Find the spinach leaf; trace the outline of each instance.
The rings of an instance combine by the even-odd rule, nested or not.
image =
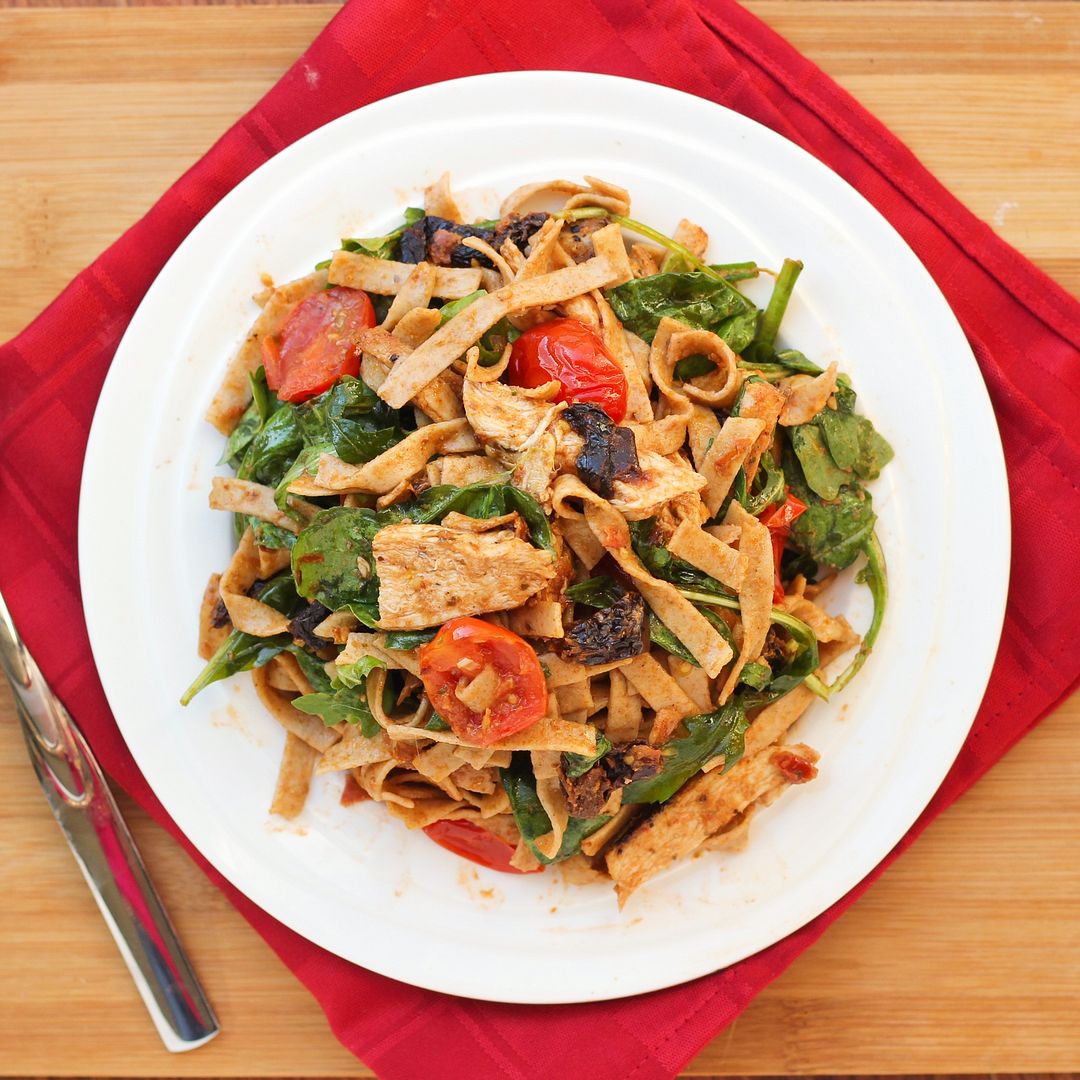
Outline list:
[[[730,591],[718,581],[675,556],[666,548],[654,542],[655,519],[647,519],[640,521],[630,522],[629,526],[634,552],[653,576],[683,587],[727,595],[731,595]]]
[[[278,409],[256,432],[246,450],[237,472],[239,478],[271,486],[278,484],[304,446],[304,438],[296,408],[289,406]]]
[[[755,690],[762,690],[768,685],[772,672],[769,665],[761,661],[752,661],[744,666],[740,675],[739,682]]]
[[[551,821],[538,798],[529,753],[514,753],[510,767],[500,770],[502,779],[518,829],[535,857],[544,865],[562,861],[580,852],[580,843],[611,819],[608,814],[586,819],[571,817],[568,821],[560,848],[554,858],[545,857],[536,847],[535,841],[551,831]]]
[[[291,644],[291,636],[285,633],[268,637],[258,637],[233,629],[180,699],[181,705],[186,705],[205,687],[239,672],[262,666]],[[300,603],[290,574],[279,574],[268,582],[258,594],[258,599],[286,615],[291,614]]]
[[[814,422],[793,427],[789,432],[791,448],[798,460],[807,486],[823,500],[832,501],[838,497],[841,487],[851,479],[851,473],[837,465],[828,448],[822,429]]]
[[[203,670],[187,689],[180,700],[181,705],[186,705],[202,690],[213,683],[237,673],[262,666],[285,649],[292,639],[286,633],[268,637],[258,637],[233,630],[208,662]]]
[[[253,400],[245,411],[229,436],[218,465],[229,464],[235,469],[242,459],[242,455],[251,442],[262,423],[257,405]]]
[[[856,483],[842,486],[833,500],[824,499],[812,490],[803,472],[799,459],[789,446],[784,455],[784,473],[792,493],[807,505],[807,509],[792,525],[790,536],[792,546],[815,561],[840,570],[850,565],[864,548],[873,532],[876,520],[871,495]]]
[[[863,637],[856,655],[841,674],[827,688],[831,694],[844,688],[861,668],[872,650],[882,625],[888,597],[887,573],[883,550],[875,532],[871,534],[864,547],[867,557],[867,564],[856,576],[856,581],[869,587],[873,601],[873,613],[870,625]]]
[[[345,375],[328,390],[298,407],[298,420],[307,446],[328,445],[331,452],[350,464],[359,464],[370,460],[405,437],[398,412],[390,408],[360,379]]]
[[[480,289],[456,300],[445,303],[440,309],[440,327],[452,318],[471,305],[487,293],[486,289]]]
[[[404,517],[416,523],[437,523],[453,511],[478,519],[486,519],[517,511],[528,526],[530,538],[535,546],[554,552],[555,546],[548,520],[539,504],[525,492],[509,484],[486,481],[464,487],[441,485],[432,488],[402,508]]]
[[[378,619],[378,584],[371,547],[373,538],[381,527],[401,520],[401,512],[394,509],[379,511],[349,507],[335,507],[319,512],[299,535],[292,551],[292,568],[298,593],[305,598],[318,600],[333,611],[347,609],[366,626],[376,626]],[[357,567],[357,559],[367,560],[370,575],[362,577]]]
[[[744,736],[748,726],[745,707],[737,695],[718,711],[689,718],[684,722],[687,732],[687,736],[672,740],[663,747],[665,758],[661,771],[655,776],[634,781],[623,789],[623,803],[654,803],[666,801],[697,773],[705,763],[720,754],[724,755],[724,771],[730,769],[742,755],[744,747]]]
[[[584,755],[568,753],[564,753],[562,757],[562,765],[564,773],[568,778],[577,779],[586,773],[612,749],[612,745],[605,735],[597,734],[597,752],[592,755]]]
[[[277,549],[290,548],[295,544],[296,535],[272,523],[248,516],[245,522],[253,528],[254,541],[258,546],[268,549]]]
[[[383,236],[371,238],[346,238],[341,240],[341,250],[349,252],[359,252],[372,257],[388,260],[395,260],[402,234],[410,227],[425,216],[425,212],[422,208],[408,207],[404,212],[404,223],[400,226]]]
[[[851,412],[825,408],[814,420],[823,435],[829,452],[836,466],[849,474],[853,473],[864,481],[876,479],[885,465],[892,460],[893,451],[890,445],[875,429],[871,421],[864,416],[858,416]]]
[[[425,730],[436,731],[449,731],[451,726],[436,713],[433,711],[427,722],[424,726]]]
[[[316,692],[329,692],[332,688],[331,677],[326,673],[324,661],[304,647],[293,640],[285,650],[294,655],[303,673]]]
[[[573,601],[590,607],[599,608],[609,607],[625,595],[625,590],[612,577],[605,575],[597,575],[567,588],[565,592],[566,597]]]
[[[702,354],[691,354],[676,363],[673,370],[674,378],[684,382],[709,373],[715,369],[716,365],[706,356]]]
[[[438,632],[435,628],[421,630],[409,631],[392,631],[387,633],[385,641],[385,647],[392,650],[403,651],[409,651],[417,648],[431,641]]]
[[[350,664],[344,665],[338,665],[333,684],[335,689],[360,687],[364,684],[368,675],[376,668],[386,668],[386,664],[382,659],[372,656],[365,656]]]
[[[624,327],[651,343],[661,318],[670,316],[691,327],[709,330],[717,334],[736,352],[741,352],[750,344],[756,330],[757,310],[753,304],[726,281],[698,272],[686,273],[663,273],[629,281],[608,291],[607,298]]]
[[[363,735],[367,738],[375,737],[381,729],[368,707],[363,687],[358,688],[348,687],[332,692],[303,695],[293,699],[292,703],[295,708],[307,714],[319,716],[328,727],[342,722],[359,724]]]
[[[261,423],[265,423],[283,404],[277,397],[275,392],[269,388],[264,366],[260,365],[249,377],[252,393],[252,402],[260,418]]]

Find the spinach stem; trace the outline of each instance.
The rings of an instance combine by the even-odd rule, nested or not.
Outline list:
[[[882,625],[888,597],[887,569],[883,550],[875,530],[865,544],[867,563],[856,579],[868,585],[873,599],[873,613],[870,625],[855,656],[843,672],[827,688],[830,694],[838,692],[848,685],[861,668],[872,650]]]
[[[829,700],[830,693],[830,689],[816,674],[812,673],[804,679],[804,685],[819,698],[823,700]]]
[[[799,260],[794,260],[785,258],[775,283],[771,297],[761,319],[756,339],[751,348],[756,359],[766,359],[772,355],[779,327],[787,308],[796,282],[803,268],[803,263]]]
[[[599,207],[583,207],[559,213],[556,217],[569,221],[583,220],[593,218],[605,217],[625,228],[649,239],[684,259],[698,271],[715,280],[727,283],[726,276],[706,263],[683,245],[662,233],[638,221],[609,211]],[[744,269],[747,264],[732,264],[732,269]]]

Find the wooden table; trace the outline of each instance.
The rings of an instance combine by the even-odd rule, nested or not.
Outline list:
[[[1080,1069],[1080,697],[1074,697],[941,818],[873,890],[701,1054],[686,1074],[1034,1072]],[[272,84],[337,9],[324,4],[272,7],[25,8],[18,1],[0,14],[0,337],[12,336]],[[123,808],[224,1024],[220,1038],[193,1054],[172,1058],[162,1050],[87,891],[35,785],[6,693],[0,702],[0,834],[5,902],[0,906],[0,1071],[4,1075],[369,1076],[333,1038],[316,1004],[166,834],[126,799]],[[971,208],[1074,293],[1080,294],[1080,2],[940,2],[936,0],[751,0],[749,6],[810,55],[896,131]]]

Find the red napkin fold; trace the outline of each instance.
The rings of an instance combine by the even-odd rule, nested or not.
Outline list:
[[[1080,466],[1080,305],[996,236],[944,190],[903,145],[824,74],[749,13],[728,0],[533,0],[527,20],[502,0],[449,0],[439,5],[352,0],[276,86],[164,195],[151,211],[77,278],[21,335],[0,350],[0,483],[0,527],[6,543],[0,585],[28,645],[60,696],[71,705],[107,771],[170,831],[318,999],[339,1039],[384,1078],[543,1077],[638,1080],[671,1077],[830,924],[926,826],[1077,684],[1080,669]],[[346,111],[417,85],[493,70],[535,68],[599,71],[655,81],[720,102],[766,124],[813,152],[867,196],[896,227],[930,270],[963,324],[989,386],[1005,446],[1013,510],[1013,567],[1003,641],[987,693],[968,742],[926,813],[880,867],[834,907],[789,938],[733,967],[683,986],[618,1002],[546,1007],[494,1005],[422,991],[365,971],[314,947],[257,908],[208,867],[171,822],[135,766],[108,710],[90,655],[81,609],[76,558],[77,501],[83,453],[100,386],[124,329],[152,279],[190,229],[239,180],[293,140]]]

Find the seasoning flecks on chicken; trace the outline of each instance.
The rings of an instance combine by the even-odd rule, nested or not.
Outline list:
[[[631,479],[614,481],[611,505],[623,514],[628,521],[642,520],[653,516],[667,503],[688,494],[696,494],[706,487],[708,480],[679,458],[665,458],[651,451],[645,451],[638,455],[640,475]]]
[[[551,384],[533,389],[525,389],[498,382],[478,383],[466,378],[463,391],[463,402],[467,418],[479,442],[512,451],[524,450],[545,429],[564,406],[553,403],[551,399],[558,390],[558,384]]]
[[[478,533],[458,531],[441,526],[403,523],[384,527],[374,537],[372,548],[379,580],[380,626],[385,629],[418,629],[441,625],[453,617],[508,610],[520,606],[557,575],[552,553],[535,548],[506,530]]]

